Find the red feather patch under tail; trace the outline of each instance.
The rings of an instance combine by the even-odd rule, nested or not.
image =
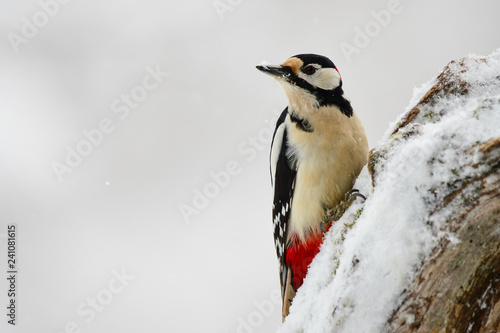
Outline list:
[[[304,242],[298,241],[296,236],[292,234],[291,241],[292,246],[286,249],[286,264],[291,268],[293,279],[292,284],[295,290],[296,290],[302,285],[310,264],[319,251],[323,238],[323,234],[318,234],[316,235],[309,235],[308,239]]]

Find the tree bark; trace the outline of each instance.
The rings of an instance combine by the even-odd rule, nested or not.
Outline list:
[[[453,184],[453,188],[437,206],[433,214],[445,210],[452,202],[459,205],[459,213],[454,215],[448,221],[443,232],[451,232],[457,239],[443,238],[433,251],[429,259],[420,266],[415,282],[404,292],[404,301],[393,313],[386,327],[387,332],[423,332],[427,333],[458,332],[473,332],[496,333],[500,332],[500,136],[472,147],[461,147],[461,154],[469,154],[474,156],[474,163],[468,166],[477,169],[476,176]],[[443,94],[465,95],[471,84],[451,73],[448,66],[438,78],[436,83],[414,108],[406,114],[393,134],[412,123],[424,106],[428,109]],[[375,187],[377,177],[374,166],[380,162],[375,150],[371,155],[369,167]],[[450,188],[450,184],[440,184],[444,186]]]

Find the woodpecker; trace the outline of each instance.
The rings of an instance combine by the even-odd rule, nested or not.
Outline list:
[[[297,290],[302,284],[311,261],[318,252],[323,238],[323,233],[320,224],[328,208],[337,205],[352,187],[356,178],[367,161],[368,155],[368,143],[362,123],[353,109],[350,102],[344,95],[341,76],[333,62],[325,56],[310,54],[300,54],[291,57],[279,66],[259,65],[257,69],[275,78],[284,89],[289,103],[277,121],[272,141],[270,156],[271,181],[274,189],[273,216],[275,247],[280,266],[280,277],[282,301],[282,321],[289,313],[289,308]]]

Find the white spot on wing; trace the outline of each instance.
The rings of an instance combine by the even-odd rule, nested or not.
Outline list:
[[[285,123],[283,122],[276,130],[272,144],[271,149],[271,170],[272,184],[274,185],[275,181],[276,169],[278,160],[282,145],[285,127]]]

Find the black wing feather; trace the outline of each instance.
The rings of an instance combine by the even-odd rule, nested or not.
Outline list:
[[[276,164],[274,179],[273,223],[274,225],[274,236],[277,256],[280,264],[280,278],[282,297],[283,297],[285,289],[288,270],[286,263],[286,252],[287,228],[290,217],[296,171],[293,166],[293,162],[287,152],[289,147],[288,140],[288,134],[285,126],[279,154]],[[279,127],[284,124],[285,119],[288,114],[288,107],[282,113],[277,122],[275,132],[273,136],[273,145],[278,138],[274,138]]]

